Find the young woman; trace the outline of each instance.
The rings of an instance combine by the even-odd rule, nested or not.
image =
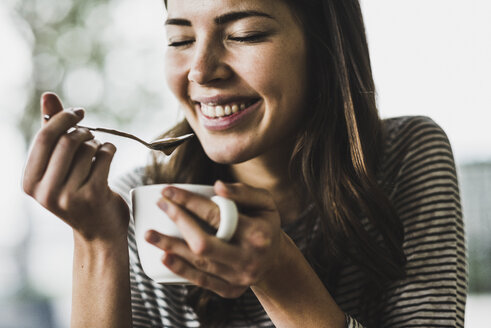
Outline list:
[[[84,116],[83,110],[65,110],[56,96],[48,93],[42,96],[42,114],[53,115],[37,135],[25,170],[24,189],[29,195],[73,227],[75,240],[72,327],[346,327],[463,327],[467,280],[465,247],[458,188],[451,149],[443,131],[427,117],[405,117],[380,120],[377,113],[373,81],[360,6],[357,0],[240,0],[168,0],[166,26],[169,45],[166,53],[168,82],[186,118],[166,135],[177,135],[193,131],[199,137],[182,145],[168,161],[158,158],[145,169],[136,169],[110,189],[106,181],[115,146],[96,142],[86,129],[72,129]],[[136,251],[132,221],[125,201],[132,186],[163,182],[214,184],[216,193],[235,201],[239,208],[239,225],[231,243],[225,243],[204,232],[195,218],[217,227],[217,207],[210,201],[175,187],[164,188],[158,206],[171,217],[184,235],[184,241],[150,231],[146,235],[148,242],[165,251],[161,264],[192,282],[194,286],[172,286],[155,283],[143,274]]]

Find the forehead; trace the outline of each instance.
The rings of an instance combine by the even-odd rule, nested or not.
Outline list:
[[[207,18],[212,18],[224,13],[231,11],[254,10],[270,13],[278,13],[279,5],[284,3],[279,0],[166,0],[168,17],[184,17],[189,19],[202,17]]]

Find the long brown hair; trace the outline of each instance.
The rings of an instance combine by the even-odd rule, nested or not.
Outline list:
[[[377,171],[383,152],[384,131],[376,106],[374,85],[362,13],[358,0],[282,0],[288,3],[302,24],[307,42],[309,61],[309,115],[298,135],[290,163],[290,174],[315,206],[316,217],[320,217],[320,234],[309,241],[306,257],[331,292],[335,290],[339,268],[343,259],[347,258],[364,272],[365,280],[361,306],[360,320],[371,326],[377,325],[378,313],[383,301],[383,288],[393,281],[404,277],[406,260],[402,247],[404,234],[402,225],[385,192],[377,182]],[[227,166],[212,162],[205,154],[198,140],[194,140],[180,147],[166,164],[157,157],[147,172],[154,182],[180,182],[213,184],[216,179],[231,180]],[[207,326],[219,326],[226,322],[226,314],[234,303],[195,288],[191,293],[190,304],[194,306],[202,323]],[[191,132],[190,126],[184,120],[165,134],[170,136]],[[377,232],[381,240],[376,239],[367,227]],[[312,218],[308,223],[312,232],[315,222]],[[216,311],[221,309],[224,315],[217,315]]]

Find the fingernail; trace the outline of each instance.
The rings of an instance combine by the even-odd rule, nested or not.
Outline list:
[[[116,153],[117,149],[113,144],[107,142],[103,144],[102,144],[101,148],[103,147],[104,149],[108,149],[112,154]]]
[[[173,198],[174,194],[175,194],[173,189],[171,188],[167,188],[163,190],[163,194],[166,198],[171,199]]]
[[[160,239],[160,237],[156,232],[149,230],[148,232],[147,230],[146,237],[147,241],[151,243],[158,243]]]
[[[83,118],[85,113],[85,110],[82,108],[76,108],[72,110],[74,111],[73,112],[78,116],[81,118]]]
[[[167,211],[168,207],[168,205],[167,201],[166,201],[162,199],[157,202],[158,207],[164,211]]]
[[[40,100],[41,106],[43,106],[43,104],[45,101],[48,95],[54,94],[51,92],[45,92],[41,95]]]
[[[228,190],[228,186],[222,181],[220,180],[216,180],[215,184],[215,188],[218,188],[223,190],[224,191]]]

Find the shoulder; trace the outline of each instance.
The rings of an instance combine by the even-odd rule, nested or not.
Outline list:
[[[144,167],[139,167],[116,177],[109,182],[110,186],[113,191],[121,195],[125,201],[129,202],[129,196],[130,190],[138,186],[147,184],[146,171]]]
[[[425,116],[405,116],[401,117],[396,117],[383,120],[383,125],[386,136],[386,144],[387,150],[402,149],[412,150],[419,145],[433,141],[440,141],[434,144],[450,148],[447,136],[443,129],[434,121],[430,118]]]
[[[429,117],[421,116],[407,116],[387,119],[383,121],[385,132],[385,146],[383,158],[380,169],[380,179],[394,192],[396,187],[406,183],[419,181],[424,182],[426,178],[444,175],[449,179],[456,182],[455,165],[451,146],[447,136],[443,129]]]

